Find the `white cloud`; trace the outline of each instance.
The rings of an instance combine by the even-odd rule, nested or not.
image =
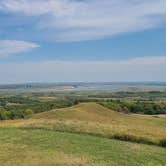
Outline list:
[[[25,52],[35,48],[40,47],[40,46],[34,43],[30,42],[21,41],[11,40],[0,40],[0,57],[3,56],[8,56],[19,53]]]
[[[0,84],[7,83],[12,83],[35,82],[63,82],[68,81],[66,82],[76,81],[80,82],[81,81],[98,81],[102,82],[107,81],[166,81],[165,73],[166,69],[166,57],[146,57],[142,58],[138,58],[126,60],[114,61],[56,61],[36,62],[16,63],[12,63],[0,64],[0,75],[4,77],[0,77]]]
[[[55,40],[68,41],[74,41],[89,40],[98,39],[106,37],[109,37],[113,35],[117,35],[122,33],[138,31],[150,28],[158,27],[166,22],[166,0],[101,0],[1,0],[0,5],[0,10],[7,12],[24,14],[25,16],[32,17],[40,17],[39,21],[37,21],[35,26],[43,30],[47,30],[45,36],[52,38]]]

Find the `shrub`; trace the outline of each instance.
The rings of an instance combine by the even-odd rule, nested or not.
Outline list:
[[[166,139],[162,139],[164,140],[160,140],[159,145],[165,147],[166,147]]]
[[[33,110],[29,109],[27,109],[23,111],[23,118],[27,118],[31,116],[33,114]]]
[[[1,111],[0,114],[0,120],[7,120],[11,119],[11,112],[7,111]]]

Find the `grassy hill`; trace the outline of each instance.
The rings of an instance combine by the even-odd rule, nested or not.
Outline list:
[[[1,126],[11,127],[34,128],[50,129],[51,130],[64,132],[77,133],[87,134],[100,136],[110,138],[114,138],[122,140],[152,144],[159,145],[165,143],[166,135],[166,116],[152,116],[146,115],[126,114],[113,111],[100,105],[96,103],[82,103],[75,106],[62,109],[52,110],[52,111],[36,114],[30,119],[24,120],[8,121],[1,124]]]
[[[135,142],[139,142],[156,144],[160,144],[160,142],[166,139],[166,115],[152,116],[147,115],[127,114],[121,113],[113,111],[100,105],[96,103],[81,103],[81,104],[68,108],[56,110],[34,115],[32,119],[47,119],[50,123],[54,123],[54,119],[59,120],[57,127],[55,124],[54,129],[72,132],[85,133],[97,135],[131,141]]]
[[[154,116],[130,114],[125,114],[113,111],[96,103],[82,103],[75,106],[67,108],[54,110],[47,112],[36,114],[29,119],[24,120],[4,121],[0,123],[0,144],[2,145],[0,148],[0,165],[6,166],[44,166],[46,165],[51,166],[55,165],[56,166],[108,166],[122,166],[120,165],[129,166],[147,165],[152,166],[164,166],[166,162],[166,148],[164,148],[166,137],[166,116]]]
[[[48,120],[55,119],[65,119],[85,121],[96,122],[107,124],[107,123],[116,124],[118,123],[126,125],[127,124],[131,123],[139,125],[142,124],[142,125],[155,126],[161,126],[166,127],[166,115],[162,115],[152,116],[148,115],[132,114],[127,114],[116,112],[107,108],[102,106],[102,105],[92,102],[90,103],[81,103],[75,106],[61,109],[54,110],[47,112],[36,114],[33,117],[33,119],[50,119]]]

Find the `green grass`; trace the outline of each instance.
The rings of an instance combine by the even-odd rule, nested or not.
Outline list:
[[[165,154],[166,156],[166,149],[160,147],[133,143],[114,140],[92,136],[83,135],[66,133],[60,133],[58,132],[35,129],[36,130],[28,129],[0,129],[0,165],[3,166],[112,166],[164,166],[166,162]]]

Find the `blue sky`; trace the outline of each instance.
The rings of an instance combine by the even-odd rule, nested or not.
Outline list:
[[[0,73],[3,77],[0,78],[0,84],[7,83],[38,82],[85,81],[166,81],[164,74],[166,70],[166,0],[108,0],[81,0],[83,1],[74,0],[0,0]]]

